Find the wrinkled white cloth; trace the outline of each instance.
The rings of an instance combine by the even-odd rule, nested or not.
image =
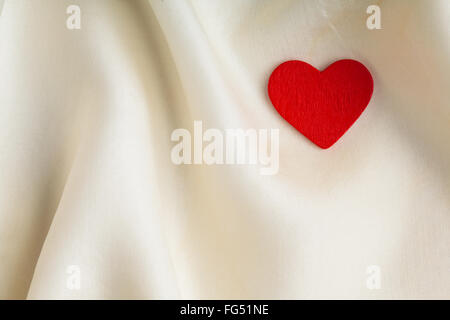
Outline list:
[[[344,0],[340,1],[270,0],[5,0],[0,18],[0,299],[174,299],[246,298],[250,299],[353,298],[450,298],[450,31],[448,27],[450,0]],[[375,92],[365,112],[343,138],[327,151],[317,148],[278,115],[267,96],[267,81],[273,69],[284,60],[299,59],[321,69],[341,58],[357,59],[372,71]],[[175,165],[171,160],[171,133],[178,128],[192,129],[194,120],[201,120],[207,128],[279,128],[279,174],[263,177],[253,165]],[[368,5],[380,5],[382,30],[369,30],[366,25]],[[81,10],[81,29],[69,30],[66,25],[68,5],[78,5]],[[378,288],[368,286],[371,270],[377,270]],[[75,275],[78,286],[69,285]]]

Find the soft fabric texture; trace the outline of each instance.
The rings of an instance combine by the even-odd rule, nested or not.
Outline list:
[[[334,62],[322,72],[304,62],[295,60],[284,62],[274,70],[269,79],[268,90],[269,96],[274,106],[281,116],[310,140],[321,148],[326,149],[332,146],[350,127],[359,117],[369,103],[373,90],[373,78],[365,66],[355,60],[345,59]]]
[[[450,32],[448,27],[450,0],[399,0],[276,0],[5,0],[0,20],[0,298],[59,299],[278,298],[450,298]],[[267,94],[268,78],[275,67],[287,60],[302,60],[320,70],[340,59],[358,60],[370,70],[375,84],[371,103],[343,138],[326,151],[316,147],[277,114]],[[202,120],[205,128],[279,129],[279,173],[264,177],[253,165],[174,165],[171,160],[171,133],[178,128],[192,129],[194,120]],[[81,8],[81,29],[67,29],[67,6],[75,4]],[[366,25],[368,5],[381,7],[381,29],[369,30]],[[380,271],[379,289],[367,285],[374,269]],[[67,284],[72,275],[79,274],[79,288]]]

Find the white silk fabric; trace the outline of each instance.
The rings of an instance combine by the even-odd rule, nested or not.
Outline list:
[[[449,28],[450,0],[347,0],[343,1],[281,0],[5,0],[0,18],[0,298],[5,299],[305,299],[349,299],[450,298],[450,32]],[[270,72],[282,61],[300,59],[322,69],[334,61],[345,58],[355,59],[366,65],[374,77],[374,95],[365,112],[344,137],[328,150],[317,148],[279,116],[268,99],[266,87]],[[279,172],[265,177],[252,165],[175,165],[171,160],[171,134],[177,127],[192,130],[194,120],[201,120],[205,127],[223,130],[230,128],[279,129]],[[370,4],[381,8],[381,29],[369,30],[366,24]],[[70,4],[81,8],[81,29],[66,28]],[[371,270],[377,271],[377,287],[370,287]],[[69,285],[75,269],[78,287]]]

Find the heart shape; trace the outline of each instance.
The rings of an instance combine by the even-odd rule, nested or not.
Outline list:
[[[280,115],[289,123],[311,141],[325,150],[338,141],[360,116],[367,106],[371,98],[373,90],[373,79],[368,69],[358,61],[345,59],[333,63],[321,72],[306,62],[295,60],[285,62],[278,66],[271,74],[268,85],[268,92],[270,100]]]

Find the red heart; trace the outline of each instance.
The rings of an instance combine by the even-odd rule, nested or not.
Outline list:
[[[344,59],[332,64],[322,72],[302,61],[287,61],[278,66],[271,74],[268,85],[268,93],[273,105],[280,115],[306,137],[321,148],[326,149],[333,145],[353,124],[357,120],[368,104],[371,98],[373,90],[373,79],[368,69],[362,64],[354,60]]]

